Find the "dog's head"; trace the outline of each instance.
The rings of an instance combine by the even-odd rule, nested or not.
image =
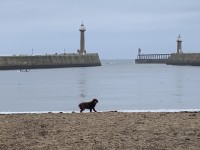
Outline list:
[[[96,103],[97,105],[98,101],[97,99],[93,99],[92,101],[95,105]]]

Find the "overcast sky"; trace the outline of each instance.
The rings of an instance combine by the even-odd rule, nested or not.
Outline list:
[[[86,26],[85,39],[85,45],[87,53],[94,52],[98,52],[101,59],[133,59],[136,57],[138,48],[142,48],[142,53],[171,53],[176,51],[176,39],[179,33],[180,33],[183,39],[183,52],[200,52],[200,0],[0,0],[0,55],[25,54],[31,54],[33,49],[34,54],[57,53],[63,53],[64,51],[71,53],[75,53],[80,46],[80,34],[79,29],[82,20]]]

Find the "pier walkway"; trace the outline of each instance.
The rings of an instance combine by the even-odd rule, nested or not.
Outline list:
[[[138,56],[137,54],[137,59],[135,59],[135,63],[137,64],[144,63],[164,63],[166,64],[168,60],[171,55],[172,54],[139,54]]]

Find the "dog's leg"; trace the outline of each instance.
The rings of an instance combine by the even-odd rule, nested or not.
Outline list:
[[[83,109],[80,109],[80,113],[81,113],[86,109],[81,108]]]
[[[95,109],[95,108],[92,109],[96,112],[97,112]]]

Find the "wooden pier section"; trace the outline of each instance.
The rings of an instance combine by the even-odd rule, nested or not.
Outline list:
[[[139,54],[138,56],[137,54],[137,59],[135,59],[135,63],[137,64],[150,63],[155,63],[159,64],[159,63],[163,64],[162,63],[166,64],[167,63],[169,58],[171,55],[172,54]]]

